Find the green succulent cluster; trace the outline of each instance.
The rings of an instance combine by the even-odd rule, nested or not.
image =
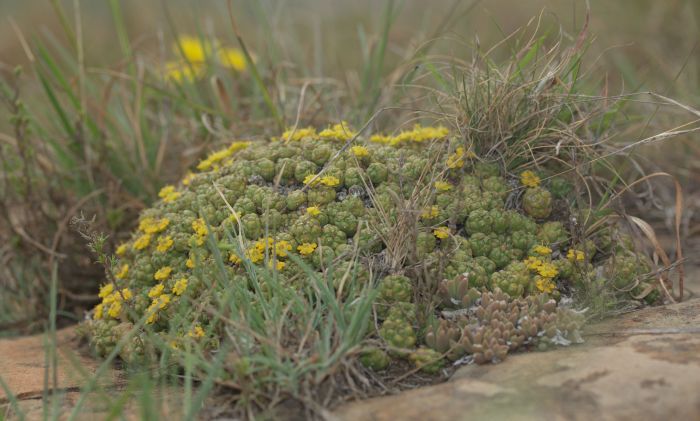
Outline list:
[[[392,358],[406,358],[425,372],[437,372],[445,361],[472,355],[475,362],[496,361],[523,345],[543,344],[574,335],[574,325],[562,326],[571,314],[557,308],[555,298],[599,276],[598,264],[619,245],[602,233],[595,243],[574,244],[567,228],[570,215],[553,213],[555,201],[568,208],[566,183],[552,181],[553,195],[532,171],[515,177],[500,166],[480,159],[443,128],[419,127],[393,137],[376,135],[365,140],[341,123],[317,134],[312,128],[287,132],[278,139],[259,143],[237,142],[207,157],[177,186],[166,186],[159,194],[162,200],[142,214],[131,239],[118,247],[111,280],[100,291],[101,302],[94,308],[85,324],[92,346],[102,355],[109,354],[124,333],[124,326],[147,325],[152,332],[165,332],[173,322],[192,327],[166,339],[175,347],[194,340],[207,347],[216,347],[222,330],[201,310],[215,298],[206,287],[224,271],[226,280],[250,286],[251,295],[272,293],[270,287],[252,283],[255,274],[272,273],[283,288],[304,288],[309,269],[327,277],[332,288],[340,291],[348,275],[376,288],[375,319],[379,328],[369,334],[384,344],[360,352],[359,361],[373,369],[384,369]],[[414,299],[419,296],[417,276],[427,276],[426,285],[437,285],[436,308],[421,309],[421,314],[468,309],[473,315],[426,326],[425,317],[418,317]],[[608,264],[605,273],[619,289],[638,293],[649,285],[637,281],[641,266],[625,255],[623,264]],[[135,334],[134,345],[125,347],[121,356],[128,361],[144,351],[147,335]],[[415,240],[391,243],[392,233],[405,228]],[[344,289],[344,299],[351,299],[351,293]]]

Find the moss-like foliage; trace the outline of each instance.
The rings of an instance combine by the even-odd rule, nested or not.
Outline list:
[[[205,159],[177,186],[163,187],[158,204],[142,213],[138,229],[128,242],[118,247],[112,282],[100,288],[101,303],[94,308],[86,324],[92,346],[102,355],[111,351],[130,326],[145,326],[149,332],[165,332],[174,319],[189,329],[167,339],[174,348],[195,340],[203,348],[215,349],[224,333],[222,327],[213,323],[208,288],[212,281],[246,284],[254,296],[274,293],[274,288],[305,288],[310,270],[326,277],[329,287],[340,297],[351,300],[353,295],[344,290],[347,274],[377,289],[373,322],[369,334],[375,344],[360,355],[360,361],[374,369],[384,369],[392,358],[406,358],[425,372],[438,372],[446,360],[470,356],[477,363],[499,361],[510,351],[523,347],[563,344],[577,339],[578,319],[572,312],[557,307],[557,299],[603,276],[613,279],[616,289],[638,293],[648,286],[639,281],[639,275],[648,271],[638,255],[625,251],[596,271],[615,245],[608,232],[595,244],[574,243],[567,229],[571,210],[565,181],[529,171],[514,174],[494,163],[485,162],[443,127],[416,127],[399,135],[359,137],[344,123],[318,132],[312,128],[291,130],[268,142],[235,142]],[[120,353],[127,360],[143,353],[146,336],[137,332]],[[263,274],[274,273],[275,287],[262,283]]]

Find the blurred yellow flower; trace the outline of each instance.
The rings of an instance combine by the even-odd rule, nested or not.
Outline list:
[[[239,72],[242,72],[246,70],[247,64],[245,56],[241,50],[234,48],[221,48],[217,53],[217,57],[222,66],[233,69]]]

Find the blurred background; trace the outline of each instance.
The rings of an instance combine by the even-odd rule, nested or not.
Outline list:
[[[469,64],[479,59],[511,64],[524,47],[541,44],[541,52],[576,45],[585,52],[580,71],[582,93],[603,98],[616,120],[635,130],[620,130],[616,142],[623,147],[658,133],[675,132],[671,138],[634,147],[634,161],[624,161],[631,172],[638,174],[666,171],[679,180],[684,200],[683,234],[686,239],[700,234],[696,213],[700,202],[700,138],[697,131],[675,133],[696,127],[700,116],[700,9],[699,0],[526,0],[450,1],[302,0],[288,1],[0,0],[0,70],[3,105],[0,122],[2,223],[0,229],[0,287],[9,292],[0,297],[0,329],[32,330],[45,313],[50,294],[59,297],[59,310],[73,320],[94,302],[102,270],[94,264],[84,239],[69,227],[70,220],[81,212],[95,219],[95,230],[105,234],[105,252],[130,232],[139,211],[151,203],[163,185],[178,181],[203,153],[234,138],[277,135],[284,126],[293,126],[298,115],[301,124],[322,125],[345,118],[359,128],[374,111],[399,99],[420,65],[440,83],[437,70],[425,58],[444,65],[438,71],[450,74],[450,62]],[[172,44],[183,35],[220,42],[223,46],[246,47],[256,65],[237,73],[222,68],[193,83],[174,84],[162,79],[177,52]],[[672,233],[677,190],[670,180],[655,181],[643,201],[635,201],[636,213]],[[387,113],[373,123],[374,129],[391,130],[406,122],[407,115]],[[648,90],[679,102],[679,106],[649,95],[619,96]],[[296,109],[305,94],[305,108]]]

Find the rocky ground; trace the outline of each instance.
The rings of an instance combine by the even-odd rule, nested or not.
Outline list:
[[[507,419],[511,420],[574,419],[700,419],[700,277],[696,269],[690,275],[689,289],[695,296],[682,303],[644,309],[588,326],[585,344],[546,352],[516,354],[499,365],[467,366],[462,368],[446,383],[404,392],[398,395],[351,403],[336,409],[329,417],[344,420],[404,420]],[[42,335],[0,341],[0,375],[18,400],[14,403],[8,399],[6,392],[0,387],[0,416],[12,413],[12,405],[18,405],[30,420],[43,418],[42,398],[45,390],[54,388],[63,394],[63,408],[66,414],[79,398],[84,376],[96,370],[97,362],[76,352],[75,332],[70,328],[58,332],[56,384],[46,384],[46,337]],[[109,410],[98,392],[86,402],[81,419],[104,418]],[[105,393],[123,388],[124,380],[120,371],[111,370],[102,377]],[[180,408],[177,390],[166,390],[155,398],[166,402],[163,408]],[[141,418],[136,403],[126,409],[127,418]]]

